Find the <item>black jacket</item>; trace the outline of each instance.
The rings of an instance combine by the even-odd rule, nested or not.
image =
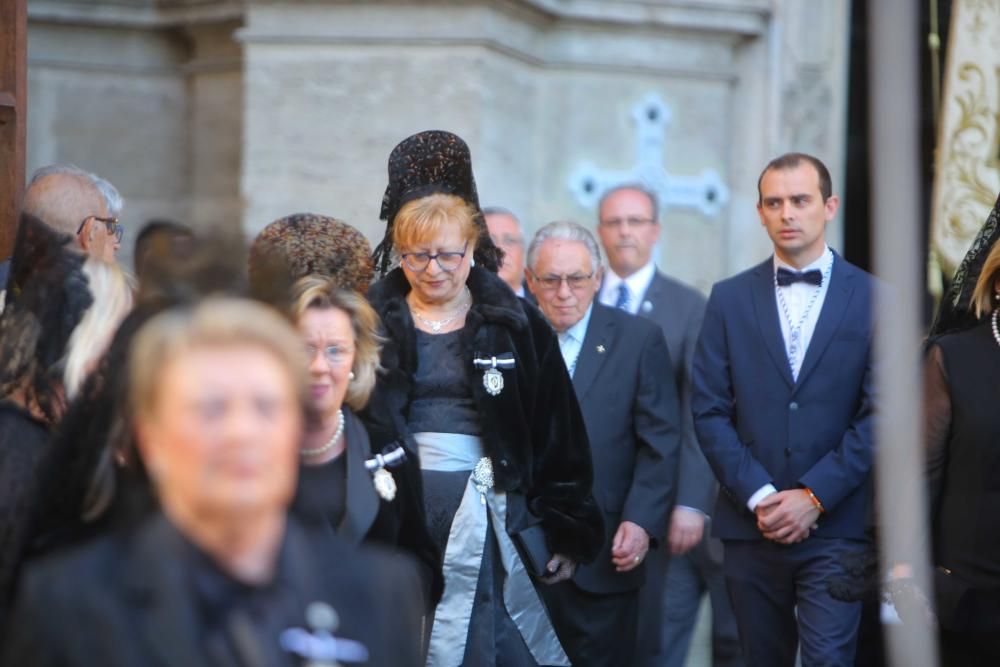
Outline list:
[[[636,590],[645,582],[645,562],[628,572],[617,572],[611,560],[611,542],[622,520],[638,524],[651,536],[651,547],[665,534],[677,491],[680,428],[679,407],[676,385],[664,379],[673,376],[674,370],[663,333],[655,324],[595,302],[573,376],[573,384],[585,415],[595,468],[595,496],[604,513],[606,540],[600,556],[591,564],[578,569],[573,580],[582,589],[598,594]]]
[[[587,563],[596,556],[603,542],[603,520],[592,494],[593,473],[586,430],[555,334],[536,307],[517,297],[498,276],[480,267],[472,267],[467,283],[473,300],[461,338],[463,351],[470,368],[474,359],[513,354],[515,368],[503,371],[504,389],[493,397],[477,379],[472,382],[487,455],[492,459],[496,488],[524,496],[527,513],[519,502],[509,503],[507,532],[514,533],[536,523],[542,524],[550,550]],[[381,317],[388,341],[382,352],[383,372],[366,412],[390,419],[405,434],[413,375],[417,367],[416,334],[406,298],[410,288],[402,271],[398,268],[370,288],[369,299]]]
[[[360,550],[330,536],[315,535],[289,520],[275,579],[280,595],[253,615],[274,631],[259,632],[259,625],[240,634],[240,650],[256,659],[223,659],[211,654],[205,635],[206,620],[235,627],[236,615],[206,619],[195,575],[204,556],[192,548],[161,514],[154,515],[134,530],[107,535],[27,567],[18,604],[8,627],[3,666],[63,667],[100,665],[104,667],[228,667],[232,665],[297,665],[299,661],[280,649],[279,638],[286,628],[307,628],[306,607],[317,600],[328,603],[341,619],[334,636],[362,642],[370,652],[369,666],[420,666],[421,600],[418,575],[405,557]]]
[[[380,498],[375,491],[371,472],[366,469],[365,462],[375,454],[395,449],[399,438],[392,429],[372,424],[366,427],[346,406],[343,411],[345,421],[347,480],[345,515],[339,526],[333,526],[327,516],[315,516],[307,513],[298,494],[291,510],[306,521],[355,545],[366,543],[378,544],[391,549],[399,549],[414,557],[420,566],[429,608],[434,609],[444,589],[440,553],[427,531],[423,502],[421,473],[415,456],[410,455],[400,464],[389,468],[397,487],[396,497],[390,502]]]

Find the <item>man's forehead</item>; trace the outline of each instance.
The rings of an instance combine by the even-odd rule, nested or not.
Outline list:
[[[820,194],[819,174],[811,164],[804,162],[794,167],[782,169],[771,169],[767,171],[761,181],[761,195],[763,199],[778,197],[811,196]]]
[[[629,188],[625,188],[615,191],[606,196],[601,206],[601,212],[610,207],[637,209],[647,212],[651,211],[653,207],[649,196],[640,190]]]
[[[537,262],[539,269],[552,267],[557,269],[578,268],[590,271],[592,259],[586,245],[581,242],[558,239],[548,239],[542,243]]]
[[[486,220],[488,227],[509,228],[520,229],[520,223],[513,215],[506,213],[491,213],[485,215]]]

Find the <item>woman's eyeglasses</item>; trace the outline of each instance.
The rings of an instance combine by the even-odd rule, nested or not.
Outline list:
[[[305,350],[308,358],[311,362],[317,355],[321,353],[327,363],[333,366],[339,366],[345,363],[349,359],[351,352],[351,348],[340,345],[332,345],[320,347],[310,344],[305,344]]]
[[[402,253],[401,258],[408,268],[415,272],[424,272],[429,266],[431,261],[435,259],[442,271],[449,272],[453,272],[459,268],[468,250],[468,241],[461,252],[441,252],[434,254],[424,252],[408,253]]]
[[[120,243],[123,237],[124,232],[124,228],[117,218],[109,218],[94,216],[87,216],[80,224],[76,233],[77,237],[81,234],[86,224],[90,219],[104,224],[108,235],[116,237],[116,241]]]

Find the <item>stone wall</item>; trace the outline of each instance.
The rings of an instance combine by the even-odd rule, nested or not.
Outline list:
[[[143,222],[155,217],[189,221],[198,226],[240,223],[239,185],[242,130],[242,52],[232,33],[242,24],[242,5],[147,2],[126,2],[29,2],[28,61],[28,124],[27,171],[55,162],[69,162],[102,175],[116,185],[126,200],[123,218],[131,240]],[[129,260],[132,245],[126,237],[122,259]]]
[[[241,224],[251,235],[274,218],[301,210],[342,217],[377,241],[383,229],[377,217],[386,180],[385,161],[391,148],[406,135],[427,128],[449,129],[465,137],[472,149],[482,203],[508,206],[521,214],[530,232],[554,218],[594,223],[593,199],[581,191],[581,172],[620,173],[633,169],[705,188],[699,179],[707,174],[715,199],[707,212],[692,206],[690,191],[666,209],[659,261],[667,271],[706,290],[713,281],[760,260],[770,248],[755,213],[757,173],[770,157],[789,149],[814,151],[829,163],[836,183],[842,182],[846,110],[848,0],[600,0],[309,0],[226,2],[141,0],[77,3],[29,0],[29,169],[56,160],[74,161],[113,180],[127,198],[129,222],[165,215],[202,225]],[[650,105],[665,112],[641,135],[634,114]],[[841,233],[835,224],[830,239],[837,246]]]

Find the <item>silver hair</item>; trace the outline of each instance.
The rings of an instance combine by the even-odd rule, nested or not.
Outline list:
[[[78,176],[93,181],[93,175],[86,171],[72,164],[66,163],[58,163],[41,167],[34,171],[29,181],[28,186],[29,187],[41,179],[51,175],[62,174],[68,174]]]
[[[116,218],[120,217],[124,204],[124,200],[117,189],[107,180],[94,174],[89,174],[95,185],[104,198],[109,217]]]
[[[515,213],[515,212],[508,208],[500,206],[489,206],[481,208],[484,215],[506,215],[515,220],[519,227],[523,226],[521,217]]]
[[[601,266],[602,259],[599,245],[591,232],[580,224],[570,221],[555,221],[547,224],[537,231],[528,247],[527,254],[527,264],[533,272],[539,250],[544,242],[550,240],[561,240],[582,243],[588,250],[591,260],[591,265],[594,270]]]
[[[44,166],[34,171],[29,182],[28,187],[45,177],[52,175],[73,175],[88,180],[100,193],[104,200],[109,217],[119,218],[124,205],[124,200],[117,189],[107,180],[93,173],[89,172],[69,163],[58,163]]]
[[[639,182],[625,182],[617,185],[603,192],[598,203],[598,215],[606,200],[612,195],[624,191],[633,191],[645,195],[648,199],[651,205],[651,210],[653,221],[659,223],[660,208],[658,195],[647,186]]]

